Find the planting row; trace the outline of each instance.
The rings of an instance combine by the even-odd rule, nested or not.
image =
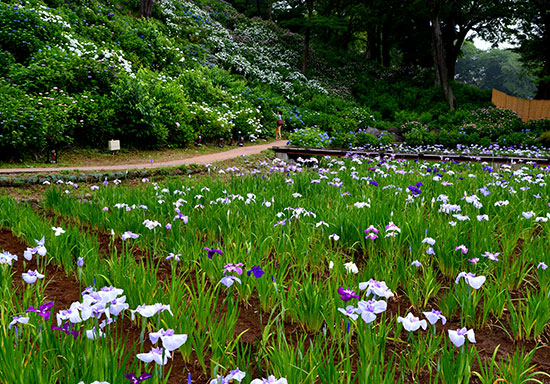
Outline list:
[[[13,372],[8,367],[28,367],[24,370],[45,382],[102,380],[121,383],[125,375],[135,374],[132,380],[210,382],[280,382],[350,383],[355,382],[468,382],[475,376],[483,382],[537,378],[550,371],[548,337],[550,282],[548,169],[531,165],[516,169],[476,163],[418,162],[355,158],[300,161],[298,165],[264,161],[249,169],[210,167],[210,174],[196,179],[142,180],[142,185],[129,189],[117,181],[81,186],[72,182],[51,184],[39,214],[10,200],[2,200],[0,223],[32,246],[19,251],[7,249],[2,259],[2,337],[7,358],[0,372]],[[53,293],[47,293],[50,267],[59,264],[80,287],[81,296],[64,307],[52,307]],[[2,381],[24,382],[13,375]]]

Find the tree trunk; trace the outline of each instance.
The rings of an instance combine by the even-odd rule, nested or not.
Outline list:
[[[269,0],[267,4],[268,20],[272,20],[272,11],[273,1],[271,0]]]
[[[307,24],[305,32],[304,41],[303,59],[302,66],[302,73],[306,74],[305,73],[307,69],[308,57],[309,56],[310,40],[311,30],[310,23],[313,13],[313,0],[307,0],[306,6],[307,4],[308,13]]]
[[[455,33],[452,40],[445,51],[448,77],[449,80],[454,80],[456,73],[456,63],[461,50],[463,44],[469,29],[461,29],[460,32]]]
[[[368,27],[367,32],[366,56],[367,61],[368,60],[376,60],[377,57],[376,52],[376,28],[372,25]]]
[[[550,58],[547,53],[546,62],[540,76],[544,78],[538,81],[537,90],[536,94],[534,98],[544,100],[550,100],[550,79],[550,64]]]
[[[375,38],[375,58],[377,63],[381,65],[381,28],[379,25],[376,27]]]
[[[140,17],[145,18],[150,18],[152,15],[152,10],[153,0],[140,0]]]
[[[534,99],[541,99],[550,100],[550,49],[546,49],[544,52],[544,61],[542,70],[539,76],[540,80],[537,87],[537,92]],[[543,35],[543,41],[550,42],[550,10],[548,7],[548,1],[540,0],[537,3],[539,8],[539,12],[543,19],[544,28]]]
[[[391,58],[390,55],[390,38],[389,33],[391,21],[391,16],[390,19],[386,21],[382,24],[382,52],[381,50],[382,58],[382,65],[385,67],[389,67]]]
[[[261,17],[261,7],[260,0],[256,0],[256,3],[257,15],[260,19]]]
[[[449,105],[450,110],[454,110],[454,95],[448,79],[448,75],[441,33],[439,14],[439,8],[440,0],[428,0],[428,4],[430,9],[432,22],[432,34],[433,46],[434,66],[436,78],[436,84],[439,82],[443,89],[444,95]]]

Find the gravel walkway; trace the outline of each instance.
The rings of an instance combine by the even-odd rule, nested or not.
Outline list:
[[[191,164],[206,164],[230,159],[245,155],[246,156],[256,154],[275,146],[282,146],[286,145],[286,141],[280,140],[265,144],[234,148],[227,151],[214,153],[190,158],[169,161],[137,164],[110,165],[70,167],[55,167],[33,168],[0,168],[0,174],[38,173],[50,173],[64,171],[70,171],[76,169],[83,172],[92,171],[120,171],[136,169],[148,169],[168,167],[174,167]]]

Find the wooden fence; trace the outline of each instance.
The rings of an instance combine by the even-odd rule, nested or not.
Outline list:
[[[512,110],[518,114],[522,120],[526,122],[530,120],[546,119],[550,119],[550,100],[527,100],[508,95],[493,88],[492,93],[492,101],[494,105],[500,108],[508,109]]]

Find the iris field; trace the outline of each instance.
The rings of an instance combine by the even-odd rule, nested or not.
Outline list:
[[[109,180],[94,186],[60,182],[50,184],[40,206],[30,206],[5,197],[0,200],[0,382],[5,383],[295,383],[510,383],[543,382],[550,380],[549,318],[550,314],[550,222],[549,169],[532,164],[494,166],[484,163],[422,162],[352,157],[301,160],[293,165],[277,160],[263,160],[245,167],[209,168],[209,174],[191,178],[143,179],[137,185]]]

